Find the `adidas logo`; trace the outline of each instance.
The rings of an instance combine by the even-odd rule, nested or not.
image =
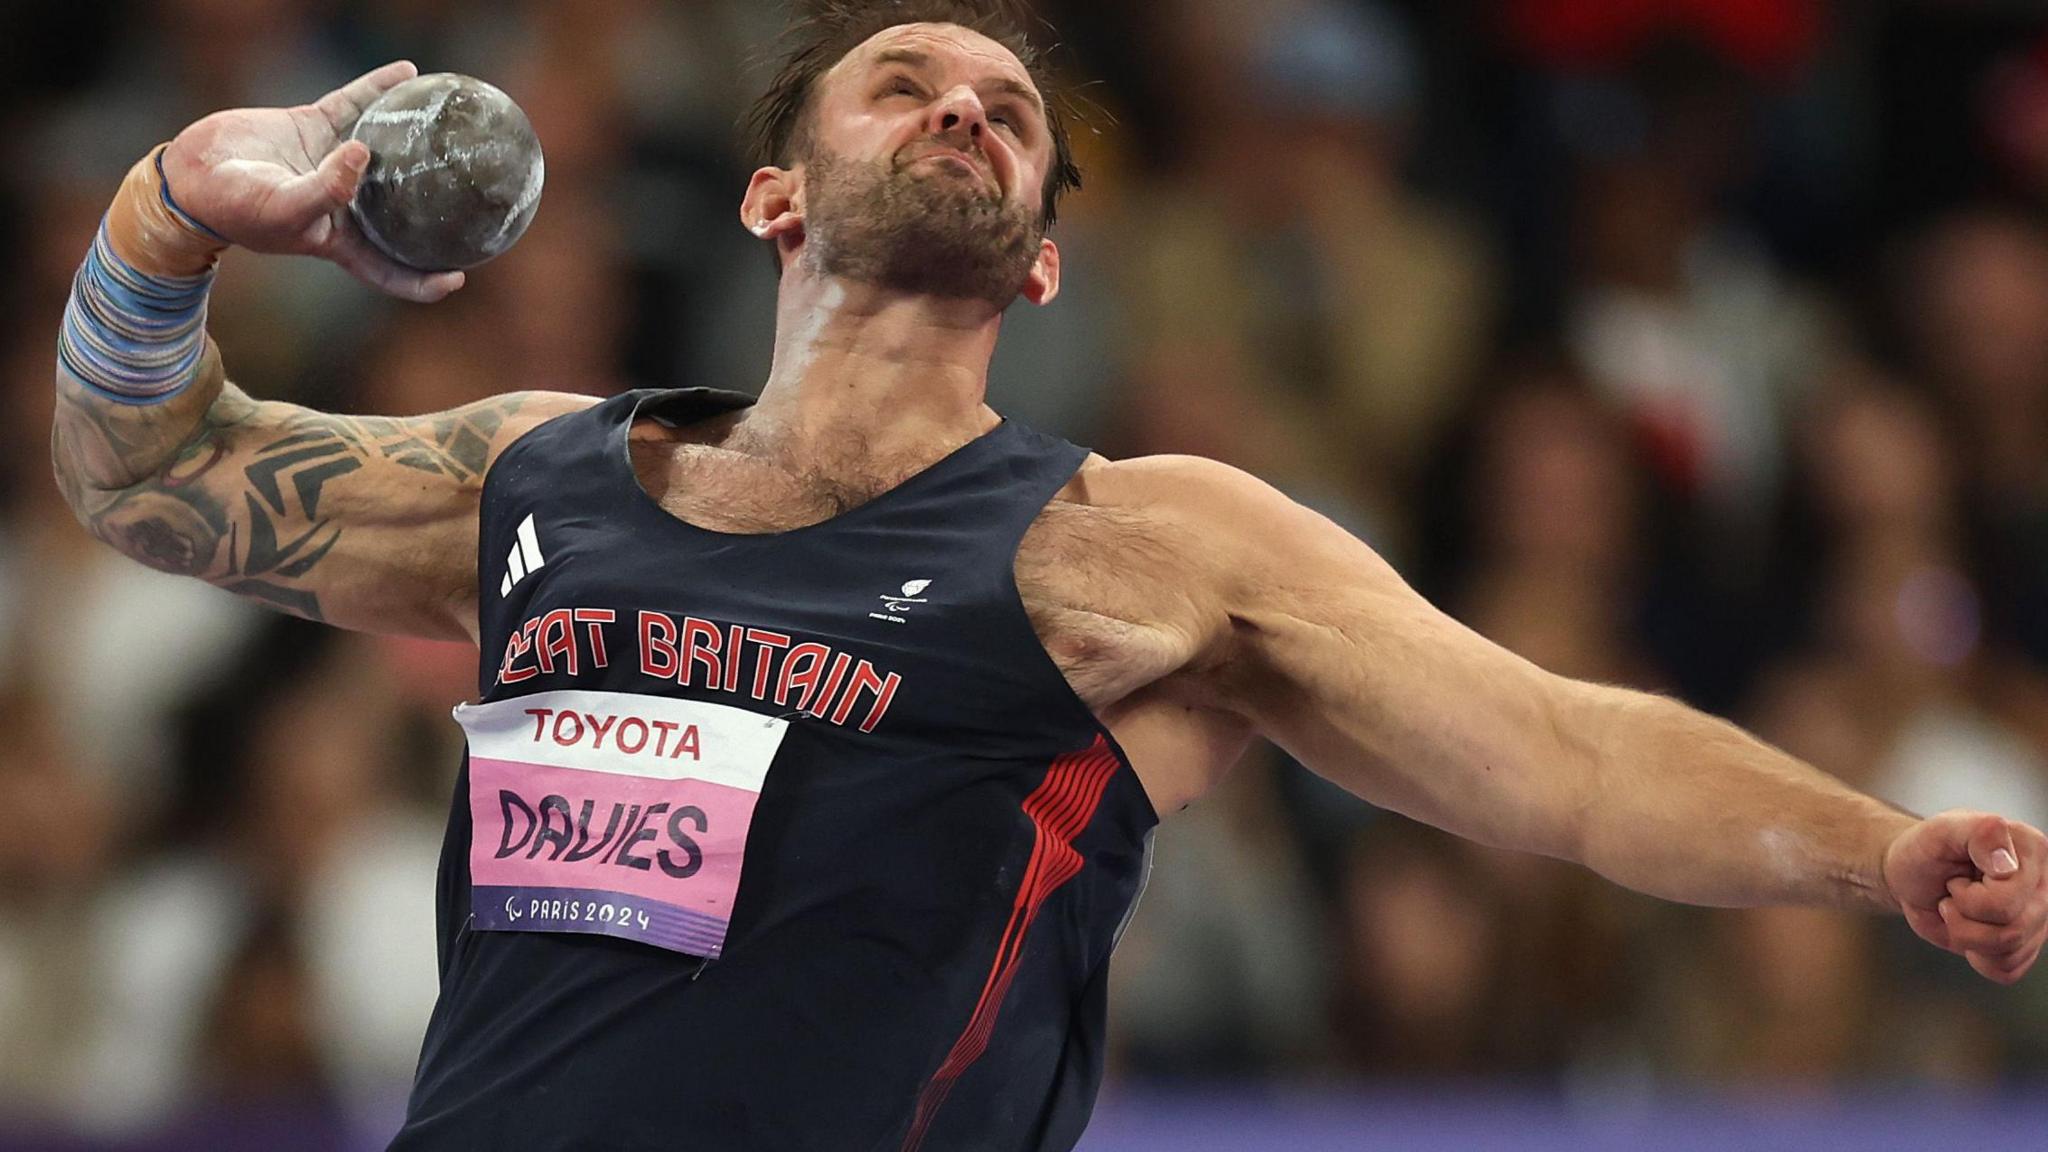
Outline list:
[[[543,567],[545,560],[539,544],[533,515],[529,514],[517,527],[517,538],[507,557],[507,571],[501,583],[501,597],[508,597],[513,587],[525,579],[527,575]]]

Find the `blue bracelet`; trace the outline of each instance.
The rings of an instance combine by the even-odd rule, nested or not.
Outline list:
[[[103,398],[129,405],[159,404],[176,395],[192,382],[204,352],[207,300],[215,274],[213,269],[189,277],[163,277],[146,274],[123,261],[111,246],[105,219],[77,275],[58,338],[59,365],[66,373]]]
[[[157,148],[154,157],[154,165],[159,178],[160,197],[164,205],[182,222],[207,236],[224,244],[230,243],[226,238],[196,219],[177,204],[172,196],[167,175],[164,168],[163,155],[168,150],[166,146]]]

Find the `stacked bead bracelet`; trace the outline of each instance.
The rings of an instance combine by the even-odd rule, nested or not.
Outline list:
[[[58,340],[59,366],[83,385],[109,400],[134,405],[162,403],[191,383],[204,352],[207,299],[215,274],[213,268],[191,276],[161,276],[144,273],[125,261],[113,250],[107,221],[103,218],[94,242],[75,279]],[[163,174],[161,148],[153,158],[162,205],[181,224],[216,240],[221,238],[175,205]]]

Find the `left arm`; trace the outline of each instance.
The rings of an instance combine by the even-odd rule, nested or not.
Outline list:
[[[2042,887],[2048,842],[2032,827],[1979,814],[1950,814],[1922,822],[1861,793],[1730,725],[1662,697],[1555,676],[1485,639],[1428,604],[1364,543],[1246,474],[1203,460],[1172,464],[1174,502],[1203,519],[1209,555],[1205,573],[1219,621],[1202,664],[1222,700],[1312,769],[1370,801],[1484,843],[1574,860],[1623,885],[1668,899],[1711,905],[1818,904],[1903,910],[1921,936],[1966,955],[1988,977],[2017,979],[2048,937],[2048,898]]]

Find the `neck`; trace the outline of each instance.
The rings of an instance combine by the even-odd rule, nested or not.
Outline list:
[[[767,382],[748,419],[791,448],[851,442],[863,444],[865,456],[927,455],[934,444],[951,448],[981,435],[1000,419],[984,402],[988,370],[1002,314],[984,302],[905,296],[865,284],[812,276],[793,268],[785,277],[779,298],[775,354]]]

